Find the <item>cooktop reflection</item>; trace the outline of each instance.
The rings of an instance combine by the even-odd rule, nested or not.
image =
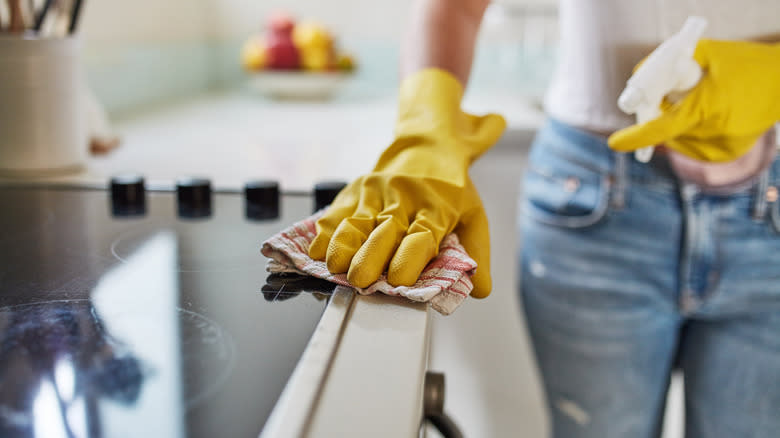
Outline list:
[[[278,214],[251,214],[241,193],[211,194],[207,210],[182,210],[181,192],[147,192],[139,208],[117,209],[106,190],[0,187],[0,336],[0,437],[65,436],[257,437],[316,327],[333,287],[329,283],[293,276],[268,276],[259,244],[273,233],[311,213],[313,200],[307,196],[282,196]]]

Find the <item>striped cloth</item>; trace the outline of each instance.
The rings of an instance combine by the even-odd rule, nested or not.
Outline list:
[[[431,307],[444,315],[450,315],[468,296],[474,287],[470,279],[477,267],[476,262],[467,254],[454,233],[447,235],[441,244],[439,254],[426,266],[417,282],[411,287],[400,286],[394,287],[387,283],[385,275],[367,288],[363,289],[350,285],[345,274],[333,274],[328,271],[325,262],[313,260],[308,255],[309,246],[316,234],[315,223],[323,212],[319,212],[314,215],[291,226],[263,242],[261,252],[270,259],[267,265],[267,271],[274,273],[294,273],[313,276],[341,285],[351,287],[361,294],[366,295],[378,292],[393,296],[402,296],[414,301],[430,303]]]

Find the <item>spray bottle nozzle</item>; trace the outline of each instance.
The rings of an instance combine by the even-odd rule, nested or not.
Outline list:
[[[639,123],[643,123],[660,115],[660,105],[665,96],[674,93],[680,94],[695,86],[701,76],[701,69],[693,58],[695,48],[707,25],[705,18],[693,16],[688,18],[680,31],[665,41],[649,55],[628,81],[618,100],[618,107],[627,114],[636,114]],[[636,156],[641,161],[648,161],[652,155],[652,149],[646,149]]]
[[[640,92],[636,88],[628,87],[619,95],[618,104],[619,108],[624,112],[628,114],[635,114],[645,102],[644,98]]]

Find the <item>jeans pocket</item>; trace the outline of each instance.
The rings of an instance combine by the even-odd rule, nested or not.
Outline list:
[[[594,225],[606,216],[609,207],[612,179],[609,174],[578,162],[548,152],[540,159],[531,161],[524,178],[524,195],[523,210],[531,219],[549,225],[567,228],[582,228]]]

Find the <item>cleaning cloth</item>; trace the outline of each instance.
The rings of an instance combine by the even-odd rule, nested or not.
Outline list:
[[[322,215],[321,211],[308,218],[296,223],[263,242],[261,252],[270,259],[267,265],[267,271],[274,273],[294,273],[313,276],[341,285],[351,287],[361,294],[367,295],[379,292],[393,296],[401,296],[417,302],[428,302],[432,308],[444,315],[450,315],[468,297],[473,288],[471,278],[478,265],[466,252],[459,242],[457,235],[452,233],[445,237],[441,243],[438,255],[426,266],[415,284],[409,287],[401,286],[393,286],[387,283],[385,274],[367,288],[356,288],[348,282],[346,274],[333,274],[329,272],[324,261],[313,260],[308,254],[309,246],[316,236],[315,222]]]

